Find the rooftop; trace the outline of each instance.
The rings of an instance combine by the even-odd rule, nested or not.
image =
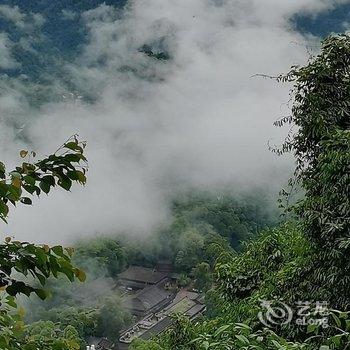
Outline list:
[[[163,301],[171,297],[173,295],[170,293],[153,285],[145,288],[139,292],[129,298],[125,299],[123,302],[124,307],[135,310],[142,311],[146,311],[151,309]]]
[[[122,333],[119,339],[119,344],[122,349],[126,349],[126,344],[130,344],[134,338],[148,339],[162,332],[170,326],[173,322],[173,320],[170,316],[175,313],[179,313],[187,315],[192,320],[204,312],[206,307],[198,299],[199,294],[197,293],[181,290],[171,303],[156,313],[150,314]],[[150,289],[154,288],[159,289],[157,287],[153,286],[148,288]]]
[[[123,272],[119,274],[119,280],[125,280],[139,282],[146,284],[156,284],[161,281],[168,277],[167,273],[156,271],[154,269],[137,266],[130,266],[128,269]]]

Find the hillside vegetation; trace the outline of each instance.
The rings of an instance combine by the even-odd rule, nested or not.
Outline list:
[[[294,83],[292,93],[293,101],[292,114],[276,122],[277,126],[289,125],[297,127],[295,133],[290,133],[282,147],[273,151],[279,154],[292,152],[296,160],[295,176],[290,182],[291,188],[300,188],[304,193],[303,198],[292,206],[287,206],[286,211],[295,215],[295,219],[276,228],[267,230],[259,234],[258,238],[245,245],[241,254],[223,250],[215,263],[216,281],[214,287],[207,293],[209,312],[208,316],[193,324],[182,318],[177,319],[176,326],[159,339],[149,342],[135,341],[132,350],[151,349],[165,350],[170,349],[262,349],[348,349],[350,345],[350,318],[348,313],[350,298],[349,270],[350,196],[350,88],[350,37],[346,35],[328,37],[323,43],[321,53],[311,59],[305,67],[295,67],[286,75],[278,76],[277,81]],[[261,301],[275,301],[279,307],[281,302],[292,307],[301,302],[308,306],[310,318],[320,316],[316,306],[321,302],[328,306],[327,327],[313,323],[298,325],[295,321],[295,316],[288,322],[278,321],[282,314],[276,308],[275,319],[267,328],[258,316],[260,312],[265,312]],[[291,192],[281,191],[287,196],[286,204]]]
[[[173,198],[170,222],[146,236],[130,237],[127,232],[107,232],[103,235],[78,241],[73,248],[41,246],[7,239],[0,247],[0,348],[6,350],[73,350],[84,349],[90,337],[105,337],[116,341],[119,331],[133,322],[133,317],[122,308],[122,299],[115,287],[119,273],[131,265],[154,267],[160,260],[168,260],[174,268],[180,285],[198,289],[205,294],[207,312],[193,322],[182,315],[173,315],[173,326],[154,339],[146,341],[135,339],[130,346],[130,350],[224,350],[228,349],[261,350],[311,350],[350,349],[350,263],[348,258],[350,250],[350,38],[347,34],[324,39],[320,53],[303,67],[293,67],[289,73],[276,77],[279,82],[293,84],[291,94],[293,105],[291,114],[277,121],[276,126],[288,125],[291,129],[283,145],[273,151],[280,155],[291,151],[297,164],[287,190],[282,190],[279,202],[283,215],[279,217],[279,212],[267,194],[255,189],[245,194],[188,192]],[[25,195],[48,193],[56,186],[68,191],[74,182],[86,184],[85,144],[73,136],[55,153],[39,161],[33,161],[36,155],[23,149],[20,154],[24,162],[9,174],[0,162],[0,218],[5,222],[12,204],[31,204],[31,199]],[[291,195],[297,191],[300,199],[293,203]],[[299,322],[301,315],[305,323]]]

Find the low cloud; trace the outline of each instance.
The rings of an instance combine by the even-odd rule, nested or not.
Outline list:
[[[18,6],[0,5],[0,16],[4,17],[6,20],[10,21],[19,26],[23,26],[24,22],[26,16],[20,10]]]
[[[45,20],[41,14],[37,13],[23,13],[18,6],[0,5],[0,19],[5,20],[12,22],[14,25],[22,30],[31,31],[35,28],[40,27],[44,24]]]
[[[20,64],[12,55],[11,51],[13,44],[6,33],[0,33],[0,49],[1,53],[0,58],[0,69],[11,69],[16,68],[20,66]]]
[[[11,216],[8,232],[22,239],[29,239],[41,242],[68,242],[74,237],[105,232],[127,231],[142,233],[148,232],[168,218],[169,199],[178,191],[189,189],[220,190],[224,188],[249,189],[259,186],[276,191],[290,175],[294,164],[289,157],[278,158],[268,150],[267,142],[280,143],[284,136],[284,131],[273,128],[272,122],[289,111],[289,87],[270,80],[251,77],[258,73],[274,75],[288,71],[291,65],[305,63],[307,57],[306,46],[312,38],[305,37],[296,31],[290,19],[297,13],[315,13],[336,5],[334,1],[301,0],[289,2],[277,0],[260,1],[256,0],[191,0],[184,2],[165,0],[142,0],[129,3],[123,11],[104,4],[82,15],[88,34],[88,40],[75,60],[64,64],[65,78],[74,94],[61,91],[66,82],[51,81],[61,102],[49,102],[35,109],[24,97],[23,90],[8,91],[2,98],[9,105],[15,101],[19,101],[10,113],[19,125],[25,125],[20,133],[19,141],[10,146],[0,143],[1,149],[14,158],[15,149],[26,145],[46,154],[55,149],[71,134],[78,133],[89,142],[87,151],[90,164],[87,187],[83,189],[75,187],[70,194],[56,191],[52,196],[35,201],[34,207],[18,208]],[[167,59],[156,59],[154,55],[160,53]],[[3,115],[2,124],[7,120]]]
[[[77,16],[75,12],[68,10],[63,9],[62,12],[62,17],[63,15],[64,19],[69,20],[74,20],[76,17]]]

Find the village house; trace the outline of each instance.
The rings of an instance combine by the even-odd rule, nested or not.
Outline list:
[[[126,270],[118,275],[118,279],[119,285],[133,290],[137,290],[142,289],[148,286],[159,286],[165,284],[168,279],[168,273],[155,270],[155,269],[138,266],[131,266]]]
[[[139,317],[148,314],[157,312],[159,309],[163,308],[173,300],[174,294],[170,292],[160,288],[154,285],[150,285],[133,295],[131,295],[127,298],[123,300],[123,307],[127,310],[132,314]]]

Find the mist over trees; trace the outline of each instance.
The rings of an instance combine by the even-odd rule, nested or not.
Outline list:
[[[350,106],[349,102],[350,50],[350,36],[340,35],[324,39],[320,55],[311,58],[305,67],[293,67],[289,73],[278,77],[278,81],[294,83],[292,92],[293,104],[291,115],[276,122],[277,126],[290,125],[298,127],[288,137],[277,153],[292,152],[296,160],[295,176],[290,181],[291,189],[298,185],[304,192],[304,197],[285,209],[295,214],[294,220],[259,234],[257,239],[247,243],[239,256],[232,252],[222,252],[215,264],[216,283],[214,287],[207,293],[209,312],[213,316],[192,324],[186,319],[179,319],[174,327],[154,343],[150,343],[150,348],[163,349],[328,349],[345,349],[350,346],[349,325],[349,306],[348,235],[350,231],[350,178]],[[291,305],[301,301],[312,303],[321,300],[329,305],[329,327],[323,328],[320,323],[302,327],[292,322],[287,324],[273,324],[268,328],[258,321],[257,316],[262,307],[261,300],[279,300]],[[133,349],[147,349],[147,342],[134,342]],[[283,191],[288,200],[290,192]]]
[[[0,140],[4,150],[0,164],[0,218],[5,226],[12,214],[16,233],[30,238],[29,242],[15,239],[10,231],[0,246],[0,350],[84,350],[96,338],[118,343],[119,335],[139,320],[123,305],[127,289],[118,289],[118,275],[132,265],[153,270],[162,262],[171,267],[171,280],[175,280],[176,290],[198,293],[207,310],[194,320],[181,313],[171,313],[172,327],[148,340],[133,339],[129,350],[345,350],[350,348],[350,40],[350,34],[332,35],[323,41],[318,53],[301,66],[292,66],[289,72],[270,79],[249,79],[252,70],[285,71],[287,63],[305,59],[304,44],[313,42],[291,27],[303,24],[303,17],[293,18],[302,12],[309,17],[333,6],[333,1],[206,1],[188,1],[181,10],[176,2],[156,0],[114,3],[82,2],[65,7],[65,2],[49,9],[47,0],[23,6],[0,5],[0,17],[6,22],[0,34],[0,71],[0,105],[3,130]],[[41,148],[56,146],[56,140],[76,128],[91,138],[91,185],[73,194],[74,184],[85,185],[87,180],[86,144],[74,134],[55,152],[40,160],[35,152],[23,149],[19,152],[20,162],[9,172],[10,152],[19,145],[32,144]],[[289,177],[291,158],[295,159],[295,172],[276,200],[271,194]],[[287,129],[287,137],[280,147],[272,147],[267,139],[279,137],[278,131]],[[275,123],[275,133],[268,128],[280,104],[280,110],[292,109]],[[70,241],[71,247],[32,243],[43,240]],[[303,324],[298,323],[299,310],[306,305],[309,312]],[[67,45],[67,52],[59,56],[57,47]],[[48,19],[63,26],[58,33]],[[46,44],[53,33],[56,47]],[[22,211],[22,207],[33,204],[33,211]],[[291,86],[290,101],[282,101]],[[347,10],[349,5],[342,1],[340,8]]]
[[[70,325],[74,326],[82,342],[92,336],[103,337],[113,340],[118,339],[118,331],[132,324],[133,318],[121,306],[121,297],[115,289],[118,274],[131,265],[139,265],[154,268],[159,261],[168,260],[179,275],[179,285],[187,286],[193,280],[195,288],[206,292],[211,288],[213,280],[213,266],[222,249],[228,252],[240,248],[241,241],[256,235],[259,229],[271,226],[278,220],[277,209],[271,209],[269,196],[261,191],[254,199],[250,194],[238,201],[230,194],[214,195],[210,193],[191,192],[177,197],[173,202],[172,220],[170,224],[157,230],[151,235],[144,237],[130,237],[121,233],[105,235],[77,241],[74,246],[73,263],[83,269],[88,274],[84,284],[71,283],[63,278],[49,280],[46,285],[50,292],[50,298],[44,301],[34,298],[24,304],[26,311],[25,321],[35,324],[43,320],[52,322],[61,330]],[[261,207],[259,203],[266,203]]]

